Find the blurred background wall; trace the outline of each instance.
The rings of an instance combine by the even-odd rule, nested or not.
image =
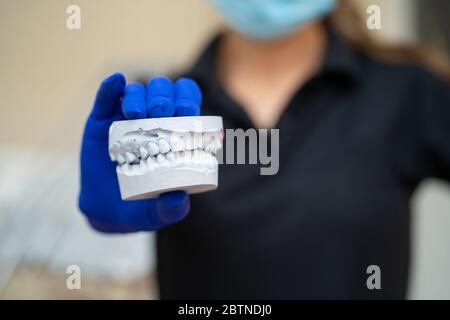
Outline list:
[[[116,277],[110,277],[105,266],[88,267],[95,279],[105,279],[103,283],[94,281],[87,297],[107,298],[122,297],[157,297],[150,278],[150,287],[126,286],[120,282],[116,291],[108,289],[109,282],[124,278],[120,276],[134,271],[137,278],[146,277],[144,269],[153,266],[152,257],[142,260],[148,239],[140,235],[124,239],[115,239],[112,245],[110,238],[92,233],[76,213],[76,196],[78,185],[78,149],[84,121],[90,109],[98,85],[103,78],[116,71],[124,71],[129,81],[147,79],[149,75],[183,69],[191,63],[220,24],[218,16],[205,0],[4,0],[0,0],[0,112],[0,172],[3,178],[0,184],[0,241],[0,274],[0,297],[22,297],[33,298],[58,296],[64,285],[64,263],[70,263],[70,258],[52,258],[54,245],[61,242],[66,232],[57,237],[37,254],[32,244],[37,241],[31,235],[44,237],[55,229],[72,230],[72,239],[64,246],[58,246],[60,252],[69,252],[76,247],[80,260],[84,253],[79,244],[87,241],[102,252],[109,252],[117,272]],[[410,292],[410,298],[450,298],[450,232],[450,192],[448,186],[431,180],[421,187],[414,200],[414,245]],[[376,36],[394,43],[416,41],[425,35],[418,27],[423,20],[414,0],[356,0],[364,15],[368,4],[378,4],[382,9],[382,29],[374,32]],[[74,3],[81,8],[81,30],[67,30],[66,25],[66,8]],[[30,233],[32,221],[41,222],[43,230]],[[90,261],[99,259],[94,251],[90,257],[83,257],[87,267]],[[34,262],[39,261],[37,270],[29,271],[25,266]],[[42,291],[38,287],[53,282],[51,289]],[[28,241],[26,246],[14,228],[18,229]],[[52,225],[56,217],[65,217],[59,225]],[[129,266],[131,261],[138,259],[138,267]],[[56,208],[52,203],[64,193]],[[134,248],[133,255],[127,255],[129,246]],[[125,277],[127,285],[137,280]],[[33,202],[26,204],[34,192]],[[36,286],[25,285],[36,280]],[[65,292],[64,297],[75,297]],[[54,166],[56,160],[61,167]],[[42,218],[46,213],[48,221]],[[61,262],[50,263],[53,259]],[[122,251],[113,248],[122,247]]]

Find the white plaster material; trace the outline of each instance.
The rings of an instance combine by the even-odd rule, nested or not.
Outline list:
[[[117,162],[117,173],[122,200],[135,200],[153,198],[164,192],[179,190],[184,190],[190,194],[204,192],[216,189],[218,185],[218,162],[215,155],[222,147],[222,118],[213,116],[198,116],[192,117],[153,118],[136,120],[116,121],[111,125],[109,133],[109,153],[111,160]]]

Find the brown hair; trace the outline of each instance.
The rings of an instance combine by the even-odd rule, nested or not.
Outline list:
[[[369,35],[364,21],[356,8],[352,0],[339,0],[336,10],[332,13],[328,19],[329,22],[336,31],[343,36],[346,41],[355,48],[378,59],[394,62],[407,62],[420,63],[436,73],[450,80],[450,63],[448,58],[444,51],[440,50],[435,47],[413,46],[401,45],[403,46],[389,46],[381,44]]]

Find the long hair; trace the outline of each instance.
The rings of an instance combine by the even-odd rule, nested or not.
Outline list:
[[[407,45],[396,46],[384,45],[370,36],[364,21],[352,0],[339,0],[337,7],[331,15],[327,18],[332,27],[354,48],[376,58],[388,61],[400,63],[405,62],[419,63],[450,81],[450,61],[444,51],[437,48],[428,46],[426,47],[418,45],[413,46]]]

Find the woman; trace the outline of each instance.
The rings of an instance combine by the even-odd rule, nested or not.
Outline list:
[[[401,57],[397,51],[379,50],[359,32],[348,1],[318,0],[298,0],[238,1],[214,0],[232,29],[217,38],[210,44],[194,67],[174,84],[166,78],[156,77],[145,86],[141,84],[126,85],[123,75],[115,74],[103,81],[86,125],[82,146],[80,208],[94,228],[103,232],[132,232],[157,230],[158,276],[161,298],[405,298],[408,274],[410,217],[409,201],[414,190],[423,179],[431,176],[450,180],[450,87],[445,81],[413,63],[396,63],[380,60],[379,56]],[[164,194],[155,200],[121,202],[113,163],[108,158],[107,145],[108,127],[113,120],[149,117],[200,115],[200,88],[203,94],[202,114],[222,115],[225,128],[278,128],[280,133],[280,161],[278,175],[261,177],[257,165],[223,165],[220,169],[220,187],[217,191],[189,197],[181,191]],[[378,265],[382,282],[373,288],[367,284],[367,271]]]

